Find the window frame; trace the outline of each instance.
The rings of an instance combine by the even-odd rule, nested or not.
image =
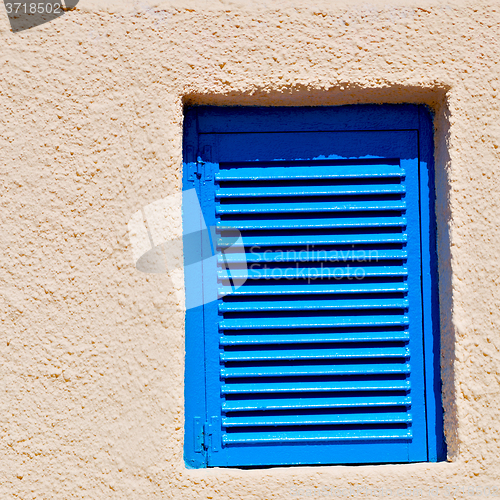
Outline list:
[[[427,290],[422,296],[423,334],[428,462],[444,460],[446,455],[443,428],[443,419],[441,399],[439,315],[436,232],[433,144],[433,122],[431,110],[425,105],[402,104],[398,105],[358,105],[331,107],[242,107],[194,106],[185,109],[183,156],[183,190],[193,187],[199,174],[203,182],[203,163],[197,160],[210,161],[208,157],[199,157],[209,153],[200,151],[200,134],[211,133],[280,132],[293,131],[298,113],[301,117],[301,131],[418,131],[420,208],[421,268],[422,290]],[[197,308],[186,310],[185,404],[185,464],[191,468],[207,467],[204,446],[204,436],[211,432],[211,422],[207,422],[204,380],[200,380],[200,367],[205,367],[205,354],[202,311]],[[201,274],[201,266],[192,265],[186,273],[186,288],[191,287],[188,293],[203,294],[200,289],[191,285]],[[204,387],[200,391],[200,381]],[[184,212],[184,224],[187,216]]]

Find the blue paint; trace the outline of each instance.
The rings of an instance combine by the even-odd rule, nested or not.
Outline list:
[[[431,112],[426,106],[419,106],[420,169],[422,256],[422,292],[424,323],[425,369],[426,397],[427,406],[429,461],[445,461],[447,453],[444,434],[443,413],[441,393],[442,389],[440,373],[440,350],[438,272],[437,245],[436,238],[437,232],[435,206],[435,181],[433,147],[433,125]]]
[[[186,312],[185,437],[184,457],[188,467],[312,464],[390,463],[443,460],[445,455],[439,378],[439,345],[432,147],[432,120],[425,107],[408,105],[323,108],[235,108],[199,107],[186,110],[183,190],[196,190],[203,216],[196,224],[201,235],[184,240],[186,289],[187,299],[204,303]],[[193,224],[186,194],[183,213],[184,229]]]

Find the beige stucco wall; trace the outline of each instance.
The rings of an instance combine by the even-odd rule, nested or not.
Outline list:
[[[455,498],[484,496],[487,487],[500,496],[499,386],[500,130],[500,5],[496,2],[362,2],[292,0],[271,2],[198,0],[173,2],[81,1],[76,10],[46,25],[13,35],[0,6],[0,154],[1,162],[0,265],[1,300],[0,375],[0,498],[39,499],[175,498],[268,499],[394,496]],[[140,273],[134,266],[126,223],[137,209],[180,190],[183,103],[286,105],[331,105],[362,102],[413,102],[430,104],[436,111],[436,165],[441,293],[443,389],[449,461],[437,464],[280,468],[257,470],[186,470],[182,459],[184,335],[182,293],[182,272],[173,277]],[[179,213],[172,213],[172,227],[179,223]]]

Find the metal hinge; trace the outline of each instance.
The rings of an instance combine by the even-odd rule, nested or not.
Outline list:
[[[198,155],[195,160],[194,147],[187,147],[186,152],[186,163],[188,170],[188,181],[192,182],[196,179],[201,179],[203,171],[203,167],[205,163]]]
[[[212,427],[211,425],[206,422],[205,421],[204,428],[204,446],[205,450],[209,450],[211,445]]]
[[[210,451],[208,453],[214,453],[220,451],[220,427],[219,418],[212,416],[209,420],[205,425],[205,433],[204,431],[205,439],[205,449]]]
[[[198,179],[200,179],[202,176],[203,168],[205,164],[205,163],[201,158],[199,155],[195,164],[195,174]]]
[[[203,146],[201,152],[198,152],[196,156],[196,161],[194,158],[194,148],[190,147],[187,148],[187,163],[189,171],[188,172],[188,180],[192,182],[196,179],[201,179],[203,182],[212,180],[211,164],[209,165],[211,161],[211,146]]]
[[[216,417],[212,417],[209,422],[202,423],[201,417],[194,417],[195,431],[195,451],[198,452],[208,451],[217,452],[219,449],[218,443],[216,439],[214,439],[214,433],[217,428],[218,418]]]
[[[195,452],[199,453],[205,451],[205,425],[200,417],[194,417],[194,438]]]
[[[195,452],[202,452],[208,450],[210,447],[210,439],[212,430],[212,426],[208,422],[202,423],[202,422],[200,417],[195,417]]]
[[[208,181],[212,181],[212,165],[210,165],[212,161],[212,149],[210,145],[205,145],[202,149],[201,156],[198,156],[198,160],[202,162],[202,166],[204,175],[204,180]]]

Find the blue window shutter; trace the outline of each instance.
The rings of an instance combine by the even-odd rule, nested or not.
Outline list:
[[[442,437],[435,437],[439,424],[435,348],[436,303],[432,301],[433,273],[428,238],[429,214],[420,215],[423,206],[428,212],[428,185],[429,173],[421,175],[419,139],[423,111],[416,106],[357,106],[331,109],[192,108],[186,117],[184,189],[196,189],[211,242],[199,241],[201,257],[198,271],[186,273],[186,298],[203,288],[204,304],[186,312],[186,463],[192,467],[411,462],[439,459]],[[425,402],[429,386],[434,388],[433,403]],[[425,354],[426,345],[433,346],[434,356]],[[190,209],[184,207],[185,227]],[[423,241],[427,246],[422,259]]]

